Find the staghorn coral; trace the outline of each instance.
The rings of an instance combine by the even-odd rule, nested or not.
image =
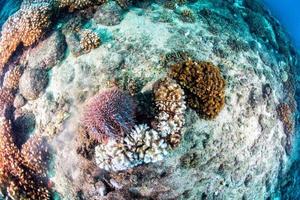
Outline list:
[[[13,91],[17,89],[19,85],[19,81],[21,76],[23,72],[23,68],[19,66],[16,67],[11,70],[10,70],[5,79],[3,85],[3,87],[10,91]]]
[[[169,75],[177,81],[185,90],[188,105],[197,111],[199,115],[205,118],[210,119],[215,118],[224,106],[225,102],[225,81],[220,72],[218,68],[211,63],[202,61],[200,62],[195,62],[190,59],[185,62],[173,65],[171,68]]]
[[[175,81],[168,78],[157,81],[154,87],[154,98],[157,108],[158,114],[153,123],[153,128],[151,128],[145,124],[135,125],[131,132],[127,134],[118,141],[113,138],[109,138],[107,142],[99,144],[95,149],[95,157],[97,165],[101,168],[108,170],[117,171],[124,170],[146,163],[152,163],[160,161],[167,155],[170,150],[178,145],[181,139],[181,133],[184,122],[184,112],[186,107],[185,104],[183,91]]]
[[[184,93],[180,86],[174,80],[167,78],[163,78],[165,79],[160,80],[155,84],[154,89],[154,100],[158,111],[158,115],[155,120],[154,125],[155,129],[159,132],[165,137],[168,136],[169,142],[172,147],[176,147],[180,143],[181,137],[181,130],[184,124],[184,113],[186,108],[184,98],[185,98]]]
[[[39,176],[39,175],[36,171],[32,170],[26,166],[26,158],[22,155],[20,151],[14,143],[12,134],[13,135],[10,121],[4,118],[0,118],[0,155],[1,159],[0,170],[0,176],[1,190],[12,199],[18,199],[41,200],[50,199],[49,191],[48,190],[46,180]]]
[[[126,134],[130,132],[134,125],[136,105],[131,96],[124,92],[116,88],[112,88],[101,92],[95,96],[89,101],[85,107],[83,119],[83,125],[87,128],[89,133],[91,137],[99,141],[102,141],[109,137],[118,139],[122,137]]]
[[[81,39],[80,40],[80,47],[83,52],[86,53],[90,52],[91,50],[96,48],[99,47],[101,42],[99,36],[95,33],[90,30],[83,30],[80,35]]]
[[[8,19],[5,23],[2,28],[0,42],[0,73],[12,54],[16,49],[21,42],[25,46],[30,46],[40,38],[44,30],[49,27],[50,23],[51,9],[49,4],[34,4],[31,6],[23,7]]]

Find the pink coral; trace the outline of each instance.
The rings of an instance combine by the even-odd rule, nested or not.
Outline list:
[[[135,124],[135,115],[136,105],[132,97],[126,93],[116,88],[112,88],[101,92],[92,98],[87,104],[84,111],[83,124],[88,128],[89,134],[91,137],[99,141],[103,141],[109,137],[112,137],[118,139],[129,133]]]

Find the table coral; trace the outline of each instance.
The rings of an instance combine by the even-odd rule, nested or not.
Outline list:
[[[212,119],[216,117],[224,106],[225,102],[225,81],[221,74],[219,69],[211,63],[203,61],[197,62],[190,59],[185,62],[176,64],[172,66],[169,75],[176,80],[185,90],[187,98],[187,102],[190,107],[196,110],[199,114],[201,116],[208,119]]]
[[[47,185],[46,179],[42,178],[37,172],[32,169],[28,168],[26,160],[29,161],[21,153],[17,146],[15,144],[13,138],[13,134],[10,121],[4,118],[0,118],[0,155],[1,159],[0,170],[0,176],[1,190],[9,196],[10,198],[15,199],[43,200],[49,199],[50,197]],[[35,152],[24,154],[25,155],[31,155]],[[24,147],[24,151],[27,151],[28,148]],[[42,163],[36,162],[37,165]]]

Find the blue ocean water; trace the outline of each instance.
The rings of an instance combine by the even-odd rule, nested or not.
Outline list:
[[[293,41],[298,50],[300,49],[300,1],[298,0],[287,0],[283,1],[273,0],[263,0],[263,1],[267,8],[271,11],[272,15],[276,17],[281,23],[282,25],[287,31],[290,34]]]
[[[0,0],[0,26],[1,28],[4,22],[5,22],[8,17],[18,10],[22,1],[23,0]]]

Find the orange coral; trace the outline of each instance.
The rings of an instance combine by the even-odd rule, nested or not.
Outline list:
[[[13,134],[10,121],[4,118],[0,118],[0,159],[1,162],[0,167],[0,177],[1,189],[5,190],[6,194],[13,199],[45,200],[49,198],[49,192],[46,186],[46,180],[42,179],[36,172],[26,167],[26,157],[23,156],[20,151],[14,143],[13,138]]]
[[[22,8],[19,10],[7,20],[3,26],[1,34],[0,43],[0,73],[12,54],[16,49],[21,42],[25,46],[29,46],[38,40],[43,32],[43,30],[47,28],[50,24],[50,13],[51,9],[47,6],[42,5],[34,6],[26,7]]]
[[[91,51],[91,50],[96,48],[100,46],[100,40],[99,36],[95,33],[89,30],[83,30],[81,34],[80,47],[82,51],[86,53]]]
[[[3,87],[7,89],[8,90],[13,91],[17,89],[19,85],[19,80],[22,74],[22,68],[20,67],[16,67],[9,71],[9,72],[5,79],[4,84],[3,82]]]
[[[4,88],[2,89],[0,89],[0,113],[2,112],[5,107],[13,104],[14,98],[13,93],[12,95],[11,91],[8,90]]]
[[[178,82],[185,90],[188,105],[197,111],[199,115],[205,118],[211,119],[215,118],[224,106],[225,102],[225,81],[220,72],[218,68],[209,62],[196,62],[189,59],[185,62],[173,65],[169,74],[171,77],[178,81]]]

